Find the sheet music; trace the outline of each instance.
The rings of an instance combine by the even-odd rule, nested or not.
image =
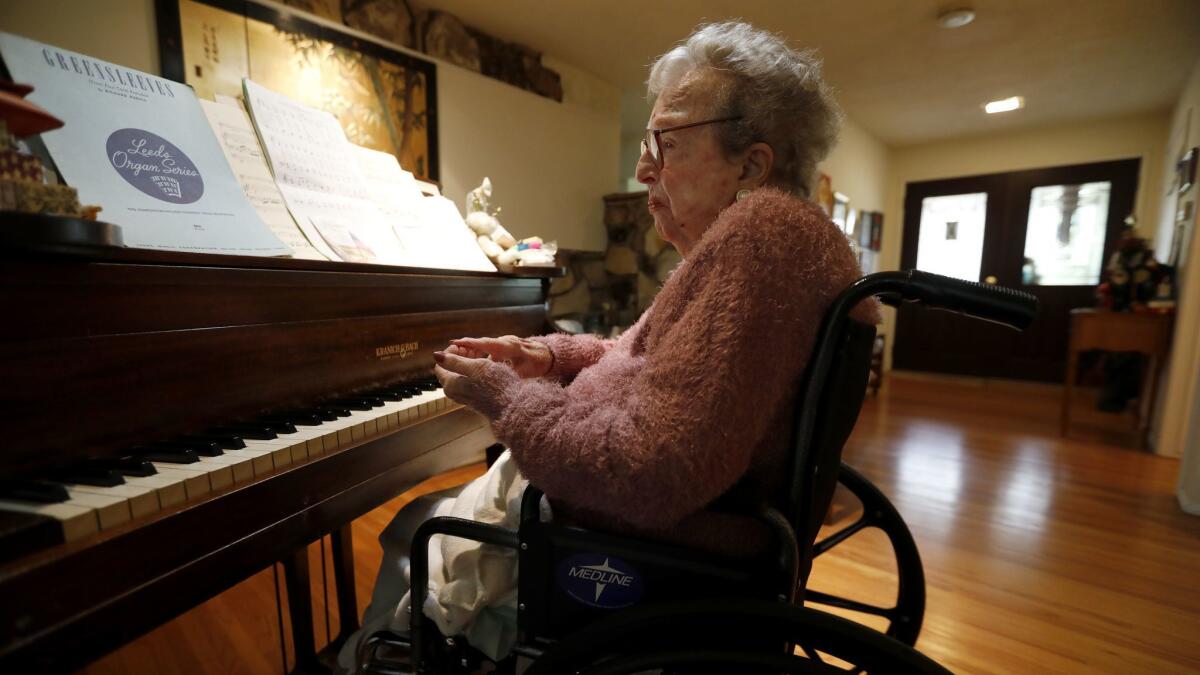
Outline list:
[[[235,98],[222,103],[200,100],[201,106],[246,196],[263,221],[297,258],[324,260],[337,258],[321,238],[315,227],[310,226],[311,233],[304,232],[292,218],[271,175],[250,118]]]
[[[312,226],[330,250],[341,260],[406,265],[404,252],[385,217],[371,201],[365,179],[351,153],[350,145],[335,117],[329,113],[304,106],[245,79],[244,84],[245,98],[284,202],[301,227]]]
[[[189,87],[145,73],[5,33],[0,33],[0,52],[13,79],[36,86],[28,98],[65,121],[65,127],[41,135],[65,181],[77,190],[82,203],[102,205],[101,219],[122,226],[125,243],[132,247],[249,255],[286,255],[291,252],[263,223],[244,194]]]
[[[365,184],[370,196],[387,218],[404,250],[406,265],[411,266],[482,271],[496,271],[495,267],[476,243],[475,237],[452,202],[444,197],[427,197],[423,195],[413,175],[401,168],[394,155],[351,144],[354,156],[366,180]]]

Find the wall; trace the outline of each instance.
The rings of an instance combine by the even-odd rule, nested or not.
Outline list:
[[[600,251],[605,245],[602,196],[619,188],[611,168],[618,163],[620,127],[620,96],[617,88],[575,68],[547,59],[563,75],[564,103],[560,104],[447,63],[437,61],[441,178],[445,194],[462,207],[465,194],[488,175],[493,180],[495,204],[503,207],[502,222],[518,237],[537,235],[558,241],[561,247]],[[158,47],[153,0],[39,0],[35,2],[0,1],[0,29],[147,72],[159,73]]]
[[[1164,112],[1112,119],[1088,121],[1016,132],[935,142],[892,149],[888,166],[883,239],[880,260],[881,269],[899,269],[903,222],[903,204],[906,184],[910,182],[1138,157],[1142,159],[1136,207],[1143,236],[1154,237],[1159,222],[1164,140],[1168,134],[1169,116]],[[884,331],[894,334],[895,319],[893,310],[886,310]],[[890,345],[895,341],[889,339],[889,350],[885,357],[885,367],[891,369]]]
[[[1196,236],[1200,218],[1195,207],[1200,198],[1200,189],[1194,185],[1188,192],[1179,195],[1172,189],[1175,185],[1174,176],[1164,171],[1160,190],[1154,194],[1161,195],[1162,221],[1169,226],[1177,203],[1192,201],[1193,210],[1188,254],[1178,272],[1177,281],[1179,303],[1171,355],[1167,363],[1164,385],[1160,393],[1160,418],[1156,427],[1156,450],[1163,454],[1182,457],[1178,497],[1185,510],[1200,515],[1200,236]],[[1162,135],[1169,155],[1165,159],[1165,168],[1173,165],[1180,149],[1200,146],[1200,61],[1196,62],[1183,93],[1170,118],[1170,130]],[[1172,228],[1167,227],[1160,236],[1168,237]]]

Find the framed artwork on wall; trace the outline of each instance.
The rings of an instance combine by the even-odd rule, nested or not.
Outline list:
[[[325,110],[337,117],[351,142],[395,155],[404,169],[425,180],[438,181],[436,64],[310,19],[286,9],[246,0],[155,0],[163,76],[192,86],[200,98],[241,97],[243,76],[306,105]]]
[[[848,233],[849,207],[849,197],[839,192],[834,192],[834,203],[832,209],[831,220],[844,232]]]
[[[832,217],[834,204],[834,195],[831,183],[831,178],[828,174],[820,173],[815,192],[815,203],[824,211],[827,216]]]

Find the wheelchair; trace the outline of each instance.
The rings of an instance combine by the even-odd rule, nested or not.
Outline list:
[[[914,649],[925,611],[925,577],[917,548],[903,519],[881,491],[841,460],[842,449],[856,421],[864,399],[875,328],[849,318],[850,310],[872,295],[891,306],[910,301],[1024,330],[1037,314],[1037,298],[1019,291],[912,271],[866,275],[841,292],[825,314],[795,405],[790,479],[777,498],[745,515],[760,519],[774,535],[775,549],[757,557],[732,559],[669,544],[557,524],[542,518],[540,490],[530,485],[524,493],[519,528],[515,531],[462,519],[439,517],[423,522],[414,536],[411,567],[412,619],[408,636],[382,631],[370,635],[359,648],[360,673],[477,673],[486,660],[457,636],[444,636],[421,612],[427,592],[429,537],[440,534],[516,549],[518,562],[518,643],[512,655],[486,672],[515,673],[517,655],[530,660],[527,675],[570,673],[605,674],[651,672],[676,673],[949,673]],[[806,587],[813,563],[869,528],[882,531],[891,546],[897,572],[895,601],[890,608]],[[836,487],[841,485],[861,502],[863,512],[853,522],[817,540]],[[880,631],[824,610],[822,606],[880,618],[887,625]]]

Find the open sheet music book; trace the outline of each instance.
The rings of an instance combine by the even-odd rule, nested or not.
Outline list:
[[[208,124],[192,89],[182,84],[6,33],[0,33],[0,55],[13,79],[36,87],[28,98],[64,121],[65,126],[40,137],[65,181],[77,190],[81,201],[102,206],[101,219],[122,226],[124,242],[131,247],[246,255],[286,255],[291,252],[263,223],[244,194]]]
[[[246,79],[244,83],[245,99],[284,202],[314,247],[334,260],[495,272],[495,268],[479,249],[454,205],[440,197],[421,197],[411,174],[406,178],[394,157],[351,145],[334,115],[296,102]]]
[[[237,98],[218,102],[200,100],[200,104],[227,159],[246,196],[267,227],[290,249],[295,258],[323,260],[329,258],[312,245],[308,237],[298,226],[287,209],[272,176],[251,120]]]

